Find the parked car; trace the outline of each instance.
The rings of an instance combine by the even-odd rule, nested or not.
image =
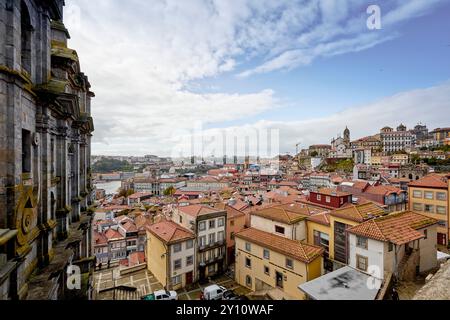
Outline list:
[[[236,295],[233,291],[229,290],[223,293],[223,295],[222,299],[225,300],[240,300],[240,296]]]
[[[225,287],[217,285],[211,285],[203,289],[202,294],[200,298],[202,300],[221,300],[223,296],[223,295],[227,290]]]
[[[159,301],[168,300],[178,300],[178,296],[176,291],[170,291],[162,290],[158,290],[153,293],[142,297],[141,299],[144,300],[155,300]]]

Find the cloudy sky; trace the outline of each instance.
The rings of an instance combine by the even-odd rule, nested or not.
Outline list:
[[[271,0],[138,0],[67,0],[65,11],[65,23],[71,34],[70,46],[78,51],[83,71],[88,75],[96,95],[91,107],[96,129],[92,146],[93,154],[112,155],[137,155],[154,154],[165,156],[199,154],[220,156],[224,153],[230,154],[230,144],[218,140],[225,135],[242,137],[271,136],[279,153],[295,152],[297,142],[302,148],[314,143],[328,143],[348,126],[355,138],[377,133],[384,125],[397,126],[401,122],[410,127],[422,121],[431,128],[450,125],[450,37],[449,0],[398,0],[384,1],[340,0]],[[367,26],[368,6],[374,4],[381,9],[381,29],[369,30]],[[203,140],[203,150],[194,146]]]

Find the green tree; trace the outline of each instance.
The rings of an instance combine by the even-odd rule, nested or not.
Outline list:
[[[133,171],[133,166],[129,163],[127,161],[123,161],[112,159],[107,158],[103,158],[98,161],[92,165],[92,171],[96,173],[105,173],[117,171],[123,171],[128,172]]]
[[[175,186],[171,186],[169,187],[163,191],[163,194],[166,196],[173,196],[175,194],[176,190],[174,187]]]

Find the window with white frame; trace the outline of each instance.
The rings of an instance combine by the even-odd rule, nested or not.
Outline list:
[[[194,243],[193,240],[188,240],[186,243],[186,249],[190,249],[193,248]]]
[[[365,237],[360,236],[356,236],[357,247],[365,249],[369,248],[368,247],[368,239]]]
[[[215,227],[215,220],[209,220],[209,229],[214,229]]]
[[[368,267],[368,258],[360,255],[357,255],[356,257],[357,267],[358,269],[363,271],[367,271]]]
[[[180,259],[178,259],[174,261],[174,270],[178,270],[182,268],[182,260]]]
[[[191,254],[191,256],[186,257],[186,266],[194,265],[193,264],[193,262],[194,258]]]
[[[182,248],[182,247],[181,243],[176,243],[178,244],[174,244],[173,247],[173,252],[176,253],[181,252]]]
[[[446,193],[442,192],[437,192],[436,195],[436,199],[442,201],[443,201],[447,200]]]
[[[182,280],[181,282],[182,278],[181,280],[181,275],[177,275],[179,276],[172,277],[172,285],[175,285],[173,286],[181,284]]]
[[[447,214],[447,211],[445,206],[436,206],[436,213],[441,214],[445,214],[443,215]]]
[[[251,244],[248,242],[246,242],[245,245],[245,250],[249,252],[251,251]]]
[[[215,233],[211,233],[210,235],[209,233],[209,243],[210,245],[215,243],[216,242],[215,239]]]
[[[286,268],[293,269],[294,267],[294,263],[292,259],[288,258],[286,258]]]
[[[199,245],[200,247],[204,247],[206,244],[206,236],[202,236],[200,237],[199,238]]]
[[[270,259],[270,251],[268,249],[264,249],[263,251],[263,255],[264,259]]]
[[[414,190],[413,193],[413,197],[416,198],[422,198],[422,191],[418,190]]]
[[[430,191],[425,191],[424,194],[425,199],[432,200],[434,199],[434,192]]]
[[[198,225],[199,231],[205,231],[206,229],[206,222],[204,221],[201,222],[200,221]]]
[[[222,217],[218,219],[218,227],[223,227],[225,223],[225,219]]]

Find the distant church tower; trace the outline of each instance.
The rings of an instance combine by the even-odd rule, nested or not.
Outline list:
[[[348,146],[350,146],[350,131],[347,126],[346,129],[344,131],[344,144]]]

